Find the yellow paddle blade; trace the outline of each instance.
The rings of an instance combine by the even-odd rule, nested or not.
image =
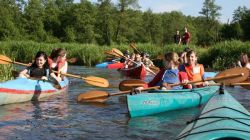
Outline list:
[[[103,78],[91,76],[89,76],[85,78],[84,77],[81,79],[84,79],[86,83],[96,86],[101,87],[108,87],[109,85],[109,84],[108,80],[107,80]]]
[[[134,88],[142,86],[146,84],[147,84],[147,83],[141,80],[137,79],[130,79],[128,80],[124,80],[121,82],[120,82],[119,86],[119,90],[122,91],[130,91]]]
[[[136,47],[135,43],[131,43],[130,46],[132,49],[140,54],[142,53],[136,48]]]
[[[242,87],[247,89],[250,90],[250,85],[241,85]],[[245,84],[250,83],[250,79],[246,79],[248,80],[241,82],[241,83]]]
[[[71,58],[66,60],[68,61],[67,62],[71,63],[75,63],[79,60],[76,58]]]
[[[96,99],[97,100],[103,99],[109,97],[109,93],[108,93],[105,91],[101,91],[93,90],[95,91],[90,91],[83,93],[79,94],[77,98],[77,101],[80,102],[88,101],[92,100],[92,101]]]
[[[115,48],[111,48],[113,49],[111,51],[115,54],[117,55],[115,56],[121,57],[125,56],[124,55],[121,51]]]
[[[218,80],[215,80],[215,82],[220,83],[226,83],[224,84],[232,83],[236,83],[246,81],[249,76],[249,70],[246,68],[230,68],[232,69],[228,69],[221,72],[216,75],[216,77],[222,77],[231,75],[236,74],[242,74],[240,73],[244,74],[243,76],[239,76],[230,78],[224,78],[224,79],[222,78]]]
[[[157,74],[160,70],[161,69],[155,66],[150,66],[150,68],[149,66],[150,70],[154,71],[153,72]]]
[[[12,63],[12,60],[8,57],[4,55],[0,55],[0,64],[8,64]]]

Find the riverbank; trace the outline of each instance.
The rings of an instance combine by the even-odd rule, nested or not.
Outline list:
[[[129,49],[131,53],[133,50],[129,46],[129,44],[116,45],[106,46],[100,46],[92,44],[62,43],[48,44],[50,43],[41,43],[30,41],[0,41],[0,53],[5,54],[13,60],[26,63],[30,62],[33,58],[37,51],[42,50],[49,54],[53,48],[60,48],[58,47],[65,48],[68,52],[68,58],[76,57],[79,60],[74,65],[94,66],[95,64],[100,63],[106,60],[106,55],[103,53],[107,50],[109,50],[112,48],[116,48],[122,51]],[[199,58],[199,63],[204,64],[208,68],[212,68],[215,70],[222,70],[234,66],[237,60],[239,55],[243,52],[250,54],[250,42],[234,41],[224,41],[226,42],[221,42],[207,48],[198,47],[194,45],[190,45],[189,47],[197,51]],[[150,54],[150,59],[155,59],[158,55],[163,54],[170,51],[181,52],[183,51],[184,47],[179,45],[172,44],[168,44],[164,46],[159,46],[152,44],[137,44],[137,49],[142,52],[146,52]]]

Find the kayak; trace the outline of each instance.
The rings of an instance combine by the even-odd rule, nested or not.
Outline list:
[[[142,64],[141,66],[133,68],[129,68],[119,69],[118,71],[123,75],[127,77],[138,79],[144,80],[146,77],[146,75],[147,73],[145,68]]]
[[[250,113],[224,89],[224,94],[215,94],[207,103],[202,110],[199,115],[189,122],[188,126],[180,133],[177,139],[186,140],[192,140],[196,139],[199,140],[227,140],[231,139],[244,140],[250,139]]]
[[[144,93],[133,95],[127,95],[127,103],[130,116],[131,117],[135,117],[151,115],[155,114],[172,110],[182,109],[186,108],[195,107],[200,105],[208,101],[218,89],[218,86],[210,86],[206,87],[193,89],[171,90],[154,90],[149,93]]]
[[[108,64],[107,67],[109,69],[120,69],[125,67],[125,64],[123,63],[117,62],[119,63]]]
[[[51,96],[56,94],[60,94],[67,91],[69,83],[68,79],[66,78],[61,82],[60,83],[61,88],[59,89],[55,88],[53,84],[51,82],[47,82],[42,80],[33,80],[25,78],[19,78],[12,80],[1,83],[0,84],[0,105],[15,103],[24,102],[32,100],[38,100],[45,97]]]
[[[96,68],[107,68],[109,64],[113,64],[118,62],[116,61],[119,61],[119,59],[115,59],[111,61],[108,61],[101,63],[95,65]]]
[[[112,62],[104,62],[102,63],[96,64],[95,67],[98,68],[105,68],[109,65],[107,64],[112,64]]]

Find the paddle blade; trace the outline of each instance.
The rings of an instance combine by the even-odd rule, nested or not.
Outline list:
[[[250,85],[240,85],[244,88],[250,90]],[[250,79],[247,80],[242,82],[240,82],[244,84],[245,82],[245,84],[250,83]]]
[[[86,83],[96,86],[101,87],[109,87],[109,83],[108,80],[107,80],[103,78],[91,76],[87,77],[82,79],[84,79]]]
[[[142,86],[146,84],[147,84],[147,83],[141,80],[137,79],[130,79],[128,80],[123,80],[119,85],[119,90],[122,91],[130,91],[134,88]]]
[[[247,79],[249,76],[249,70],[246,68],[231,68],[233,69],[228,69],[217,74],[216,77],[220,77],[227,76],[235,74],[242,74],[240,73],[244,74],[243,76],[239,76],[231,78],[222,79],[218,80],[215,80],[215,82],[220,83],[226,83],[224,84],[233,83],[242,82],[246,80],[247,80]]]
[[[121,57],[125,55],[119,50],[115,48],[112,48],[111,52],[112,51],[115,55],[116,53],[116,56]]]
[[[67,62],[71,63],[75,63],[79,60],[76,58],[71,58],[66,60],[68,61]]]
[[[0,64],[8,64],[12,63],[12,60],[8,57],[4,55],[0,55]]]
[[[109,95],[110,94],[105,91],[99,91],[95,90],[93,91],[89,91],[85,93],[82,93],[78,95],[77,100],[79,102],[90,102],[90,100],[95,101],[93,100],[98,100],[98,101],[108,97]]]
[[[140,54],[142,53],[138,50],[137,49],[135,43],[131,43],[130,46],[133,50]]]
[[[160,70],[161,69],[155,66],[151,66],[149,67],[151,71],[152,70],[154,73],[158,73]]]

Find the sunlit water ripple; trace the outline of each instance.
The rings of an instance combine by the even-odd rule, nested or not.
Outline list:
[[[167,112],[151,116],[129,119],[128,112],[126,104],[122,98],[117,96],[111,97],[108,100],[105,104],[80,104],[76,102],[76,99],[79,94],[92,90],[104,90],[111,93],[119,91],[117,89],[119,82],[123,80],[120,75],[116,70],[111,70],[91,68],[86,68],[78,66],[71,66],[69,73],[81,74],[84,76],[89,76],[91,75],[106,78],[110,81],[111,87],[107,89],[94,87],[86,84],[82,79],[70,79],[71,83],[69,87],[69,92],[64,94],[44,99],[38,102],[30,102],[0,106],[0,139],[16,139],[20,140],[35,139],[49,140],[76,139],[117,139],[122,140],[133,139],[174,139],[185,126],[187,121],[191,119],[199,110],[199,108],[194,108]],[[248,90],[238,87],[233,88],[228,88],[228,91],[250,111],[250,93]]]

